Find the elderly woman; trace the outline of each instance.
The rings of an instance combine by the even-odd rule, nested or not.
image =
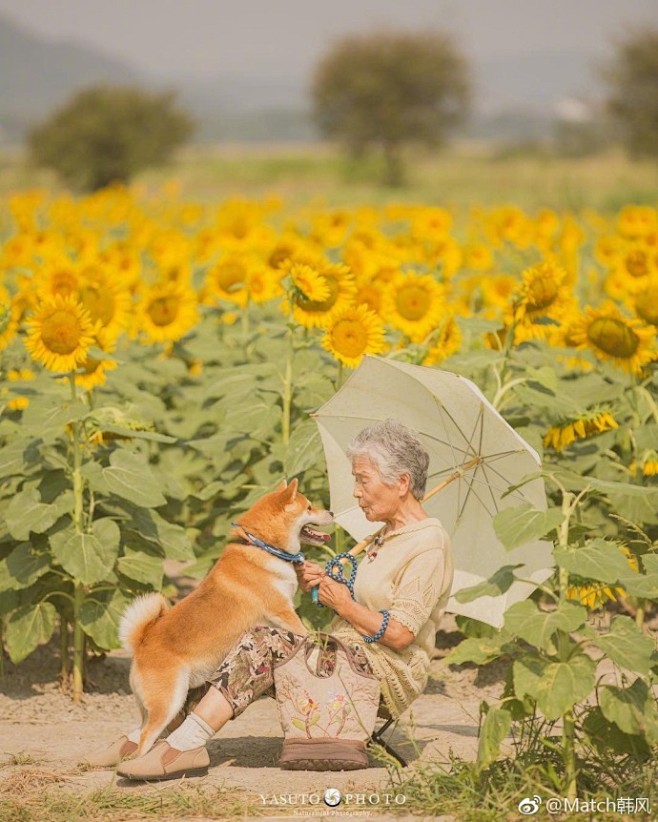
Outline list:
[[[320,602],[337,613],[329,630],[351,649],[355,663],[374,672],[381,683],[383,702],[393,717],[400,715],[425,688],[437,624],[450,592],[453,572],[448,535],[438,520],[429,516],[422,506],[429,458],[420,441],[409,429],[391,419],[363,430],[349,446],[355,484],[354,495],[368,520],[385,524],[359,566],[354,586],[354,601],[346,585],[331,579],[317,563],[305,562],[297,572],[302,589],[307,591],[318,585]],[[177,729],[140,758],[122,762],[117,773],[131,779],[152,780],[204,773],[209,763],[205,742],[256,698],[273,690],[273,663],[288,658],[301,638],[286,630],[262,625],[244,635],[216,672],[205,695]],[[135,750],[137,735],[121,738],[108,750],[87,760],[96,765],[112,766]]]

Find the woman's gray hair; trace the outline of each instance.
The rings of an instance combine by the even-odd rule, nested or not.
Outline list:
[[[426,487],[429,462],[429,455],[419,439],[410,429],[393,419],[387,419],[382,422],[374,424],[364,429],[352,440],[347,449],[347,457],[352,460],[358,456],[368,457],[376,467],[384,484],[393,485],[404,473],[410,476],[410,491],[414,498],[421,501],[424,496]]]

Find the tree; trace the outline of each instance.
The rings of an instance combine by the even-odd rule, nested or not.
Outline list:
[[[405,33],[399,32],[381,32],[370,35],[347,37],[336,42],[317,66],[311,88],[316,122],[324,135],[343,142],[352,156],[358,158],[374,145],[382,149],[385,161],[385,182],[398,186],[403,181],[402,150],[408,144],[416,143],[433,147],[441,144],[449,131],[463,120],[469,108],[471,86],[468,64],[449,35],[438,32]]]
[[[145,168],[165,162],[176,148],[191,135],[193,128],[192,122],[185,113],[174,108],[174,93],[151,93],[132,87],[116,87],[99,85],[83,90],[31,132],[28,141],[31,157],[37,164],[53,168],[69,185],[85,191],[95,191],[114,182],[127,182],[138,172]]]
[[[658,157],[658,28],[632,31],[617,43],[615,55],[604,74],[609,90],[607,104],[608,110],[615,121],[630,154],[637,157]]]

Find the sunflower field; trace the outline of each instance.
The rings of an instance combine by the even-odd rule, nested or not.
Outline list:
[[[534,536],[554,539],[557,571],[536,597],[511,607],[501,631],[459,617],[466,639],[452,654],[452,662],[484,663],[503,656],[513,661],[502,705],[484,708],[479,764],[491,764],[512,724],[537,719],[560,727],[560,748],[569,785],[575,780],[578,745],[646,755],[658,746],[658,711],[655,693],[658,655],[648,623],[658,604],[658,209],[630,204],[616,213],[527,211],[508,205],[459,213],[425,205],[287,209],[276,199],[198,203],[172,197],[142,198],[115,187],[81,199],[32,191],[10,195],[0,206],[0,610],[4,646],[15,663],[58,635],[64,677],[70,677],[75,699],[82,693],[84,654],[116,648],[118,618],[133,596],[154,589],[176,594],[164,575],[163,560],[186,561],[186,574],[202,577],[218,557],[231,520],[282,477],[300,475],[305,493],[328,504],[327,480],[319,437],[309,414],[330,396],[365,355],[373,354],[458,372],[476,381],[500,413],[542,454],[549,510],[512,509],[497,516],[496,530],[509,549]],[[495,578],[462,596],[504,591],[505,580]],[[324,616],[304,602],[301,613],[315,625]],[[614,671],[601,681],[596,664],[605,656]],[[333,550],[345,548],[348,535],[336,533]],[[614,612],[599,631],[592,616]]]

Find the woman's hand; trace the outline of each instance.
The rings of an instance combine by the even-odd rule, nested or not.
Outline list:
[[[318,564],[310,561],[305,561],[304,563],[294,566],[301,589],[306,592],[319,585],[322,579],[325,575],[324,568]]]

